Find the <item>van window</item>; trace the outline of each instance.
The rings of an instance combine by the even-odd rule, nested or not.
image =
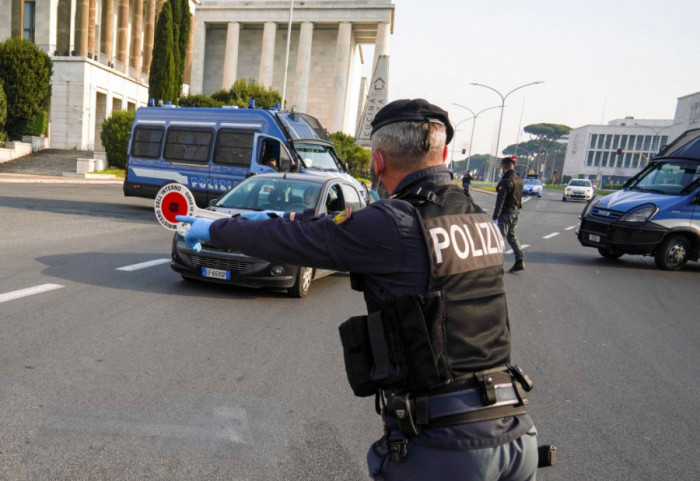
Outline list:
[[[168,160],[173,161],[207,163],[209,158],[210,150],[213,134],[211,130],[192,129],[175,127],[168,128],[163,157]]]
[[[214,156],[214,162],[218,164],[235,165],[249,168],[252,155],[254,136],[253,132],[245,132],[225,130],[221,130],[218,135]]]
[[[296,150],[302,158],[307,169],[312,170],[335,172],[341,172],[343,171],[329,147],[321,144],[301,143],[295,143],[294,146]]]
[[[157,127],[136,127],[133,138],[132,144],[131,155],[135,157],[158,158],[160,154],[163,135],[163,128]]]

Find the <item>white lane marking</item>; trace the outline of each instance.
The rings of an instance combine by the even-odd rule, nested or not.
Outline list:
[[[565,229],[566,231],[574,229],[578,227],[578,225],[574,225],[572,226],[566,227]]]
[[[63,285],[53,284],[43,284],[34,287],[28,288],[23,289],[2,294],[0,294],[0,303],[32,295],[41,293],[65,287]]]
[[[136,264],[122,267],[116,268],[116,270],[125,271],[134,271],[154,266],[170,262],[170,258],[163,258]]]
[[[544,239],[548,239],[556,236],[559,235],[559,232],[556,232],[552,233],[542,237]]]
[[[528,244],[524,244],[526,245],[521,245],[521,249],[523,250],[531,246]],[[513,250],[512,249],[507,251],[506,250],[505,254],[513,254]]]

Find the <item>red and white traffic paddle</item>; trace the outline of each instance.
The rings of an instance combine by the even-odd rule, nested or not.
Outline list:
[[[217,219],[231,217],[227,214],[198,208],[193,195],[187,187],[181,184],[175,183],[170,183],[163,186],[158,192],[155,198],[154,205],[154,209],[156,218],[161,225],[168,230],[177,231],[183,236],[187,231],[190,225],[177,221],[176,216],[182,216],[199,217],[211,219]]]

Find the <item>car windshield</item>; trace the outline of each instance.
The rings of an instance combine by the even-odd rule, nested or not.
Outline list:
[[[524,184],[529,185],[542,185],[541,181],[538,179],[531,178],[528,178],[524,179]]]
[[[569,182],[569,186],[586,187],[591,187],[591,182],[587,180],[573,180]]]
[[[260,177],[256,176],[248,179],[233,188],[218,201],[214,206],[219,207],[260,211],[265,209],[288,212],[296,212],[315,207],[318,203],[322,185],[319,183],[296,179],[287,179],[280,177]]]
[[[303,160],[305,165],[308,170],[314,170],[330,172],[342,172],[340,165],[333,154],[331,149],[327,146],[319,144],[303,143],[298,143],[294,142],[294,147]]]
[[[697,186],[700,180],[700,162],[694,161],[680,161],[655,162],[649,165],[646,170],[641,173],[628,188],[631,190],[635,190],[673,195],[679,195],[687,193]]]

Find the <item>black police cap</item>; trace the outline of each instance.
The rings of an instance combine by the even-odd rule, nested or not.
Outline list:
[[[378,111],[371,123],[372,128],[371,135],[380,128],[391,123],[416,121],[421,122],[437,121],[444,124],[446,128],[446,144],[449,144],[454,135],[454,130],[449,120],[448,113],[444,110],[430,103],[423,99],[402,99],[391,102]]]

